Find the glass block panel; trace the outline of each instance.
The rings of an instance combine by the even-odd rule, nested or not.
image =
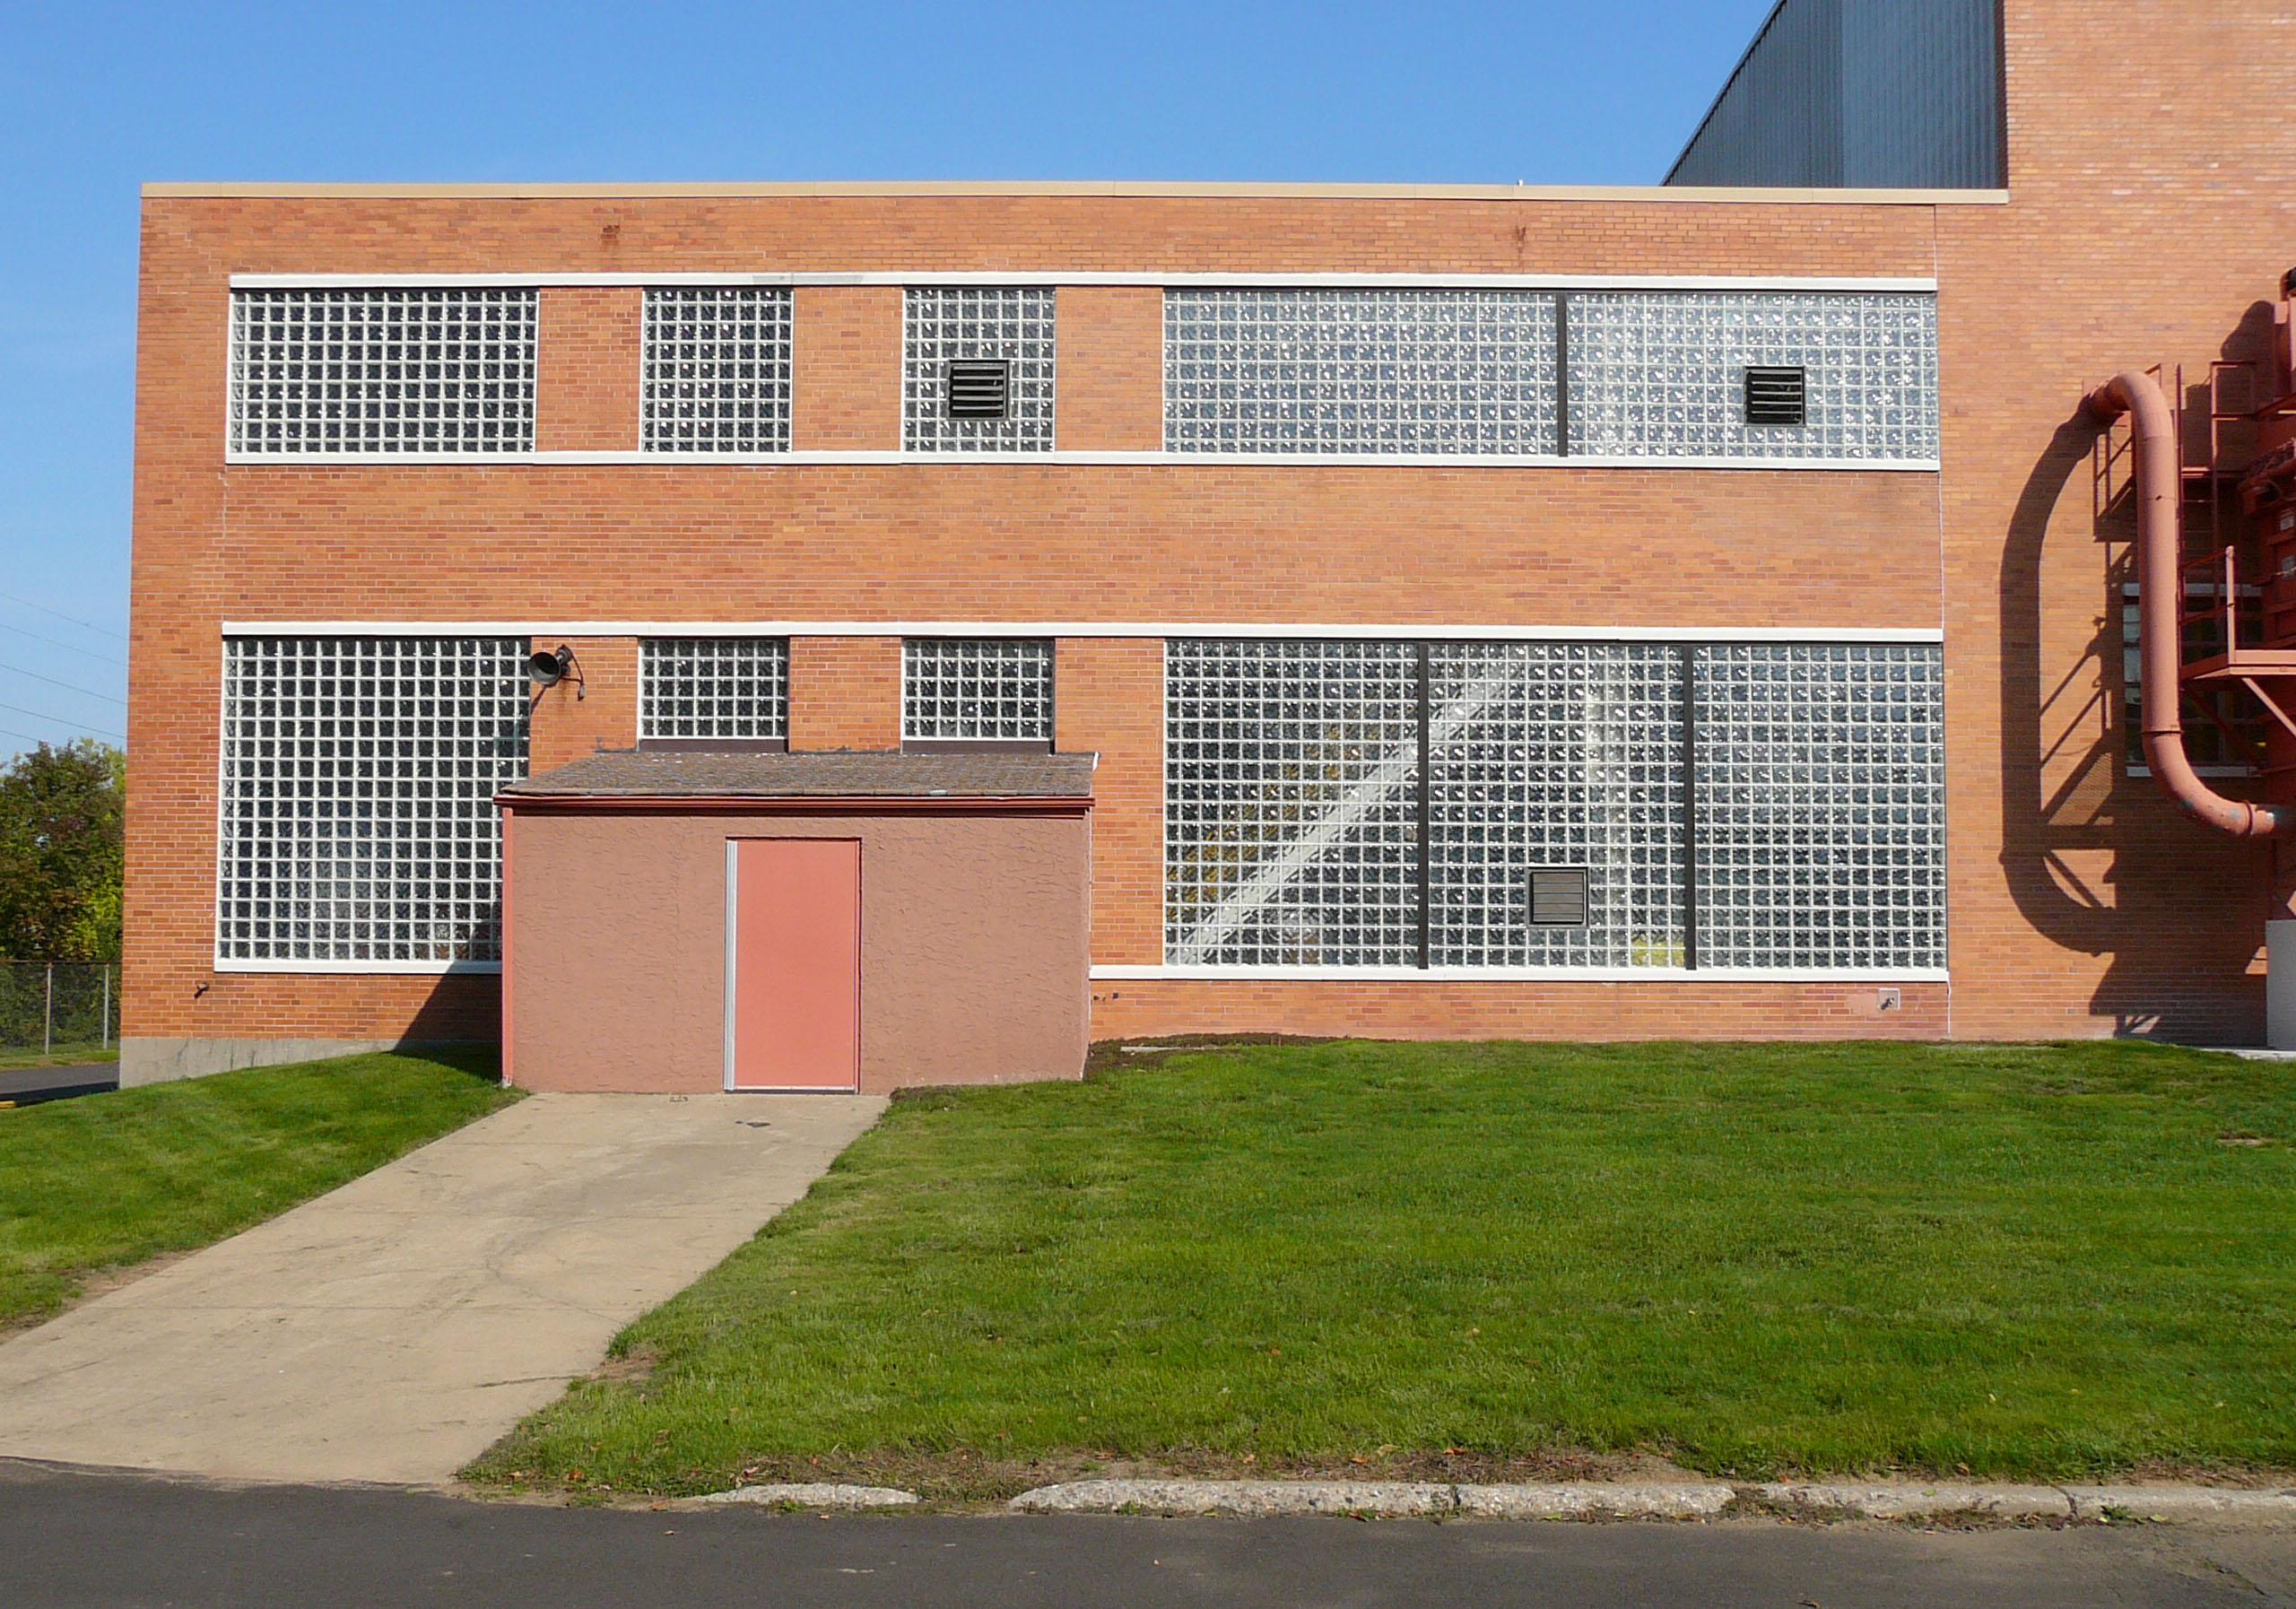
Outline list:
[[[1555,298],[1546,292],[1432,290],[1172,290],[1165,292],[1165,444],[1170,451],[1210,454],[1543,455],[1556,451]]]
[[[1447,643],[1431,646],[1431,965],[1457,967],[1590,966],[1670,968],[1684,962],[1681,671],[1680,651],[1671,646],[1577,642]],[[1538,868],[1585,869],[1585,925],[1544,926],[1532,920],[1532,873]]]
[[[790,445],[792,294],[787,289],[759,287],[669,287],[646,291],[640,435],[645,451],[665,453],[751,453],[787,451]]]
[[[1047,640],[911,639],[904,643],[903,687],[903,739],[1051,741],[1053,736],[1053,648]]]
[[[1414,645],[1391,642],[1182,640],[1167,645],[1166,960],[1175,964],[1303,965],[1415,965],[1418,958],[1417,668]]]
[[[640,739],[783,740],[787,738],[788,644],[784,639],[646,639],[641,647]]]
[[[905,292],[903,445],[907,451],[936,453],[1050,452],[1054,445],[1054,392],[1056,361],[1055,293],[1052,288],[911,287]],[[950,360],[1000,359],[1010,361],[1009,414],[1004,420],[949,418],[946,373]]]
[[[1939,457],[1937,340],[1935,296],[1927,293],[1759,291],[1586,291],[1569,295],[1569,421],[1571,454],[1634,457],[1697,457],[1932,462]],[[1744,373],[1749,366],[1799,367],[1806,370],[1806,424],[1756,427],[1746,422]]]
[[[1941,648],[1935,645],[1800,644],[1705,646],[1696,659],[1699,952],[1701,965],[1720,968],[1940,968],[1945,965],[1944,787]]]
[[[239,290],[231,295],[230,438],[231,451],[245,454],[509,454],[533,451],[537,295],[532,288]]]
[[[216,949],[220,960],[326,962],[441,962],[500,959],[500,830],[495,792],[525,774],[527,747],[526,642],[511,639],[233,638],[225,644]]]

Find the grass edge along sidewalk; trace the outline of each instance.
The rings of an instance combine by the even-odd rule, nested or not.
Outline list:
[[[1087,1083],[923,1092],[900,1100],[801,1201],[706,1278],[623,1333],[610,1367],[528,1422],[466,1473],[478,1481],[598,1495],[696,1493],[754,1480],[842,1480],[986,1500],[1113,1460],[1144,1473],[1524,1480],[1637,1455],[1727,1479],[1893,1469],[1996,1481],[2279,1470],[2296,1465],[2296,1256],[2282,1231],[2296,1168],[2296,1089],[2275,1065],[2128,1042],[2054,1046],[1327,1043],[1195,1048],[1099,1068]]]
[[[339,1186],[518,1098],[500,1086],[491,1047],[415,1053],[385,1053],[226,1073],[0,1112],[0,1335],[53,1314],[74,1298],[87,1276],[213,1243]]]

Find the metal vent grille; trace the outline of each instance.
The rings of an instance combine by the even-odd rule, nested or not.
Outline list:
[[[1053,644],[1045,640],[915,639],[905,641],[903,662],[903,736],[905,741],[1051,742],[1053,737]]]
[[[646,291],[641,418],[643,448],[657,453],[739,453],[787,451],[790,446],[792,295],[787,289],[747,287],[652,287]]]
[[[230,639],[225,642],[216,943],[218,961],[291,962],[357,970],[360,965],[499,961],[500,951],[500,831],[494,794],[526,773],[527,738],[524,640],[335,638]]]
[[[1003,420],[1008,416],[1010,406],[1011,362],[1004,360],[952,360],[947,366],[945,380],[948,416],[957,420]]]
[[[1934,294],[1918,292],[1586,291],[1569,295],[1569,424],[1570,454],[1622,457],[1717,457],[1935,463],[1939,453],[1936,304]],[[1805,370],[1805,428],[1790,435],[1747,421],[1742,372],[1748,365]]]
[[[1760,426],[1804,426],[1806,422],[1806,371],[1804,368],[1750,366],[1745,370],[1744,407],[1747,424]]]
[[[341,289],[238,291],[231,297],[230,443],[231,452],[247,455],[366,454],[524,454],[534,448],[537,292],[531,289]]]
[[[1584,926],[1587,918],[1587,872],[1585,868],[1543,868],[1531,871],[1528,883],[1529,919],[1533,925],[1543,926]]]
[[[1543,455],[1556,451],[1556,299],[1542,291],[1172,289],[1165,293],[1166,447],[1171,451],[1210,454]]]
[[[640,740],[673,741],[727,740],[764,744],[787,739],[788,645],[785,639],[646,639],[641,648]]]
[[[930,287],[909,289],[904,296],[904,449],[922,453],[1049,452],[1054,447],[1055,292],[1050,287]],[[963,415],[954,412],[949,385],[958,364],[1001,362],[1006,370],[1005,408],[995,416]]]

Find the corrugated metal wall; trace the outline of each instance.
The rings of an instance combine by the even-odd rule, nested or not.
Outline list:
[[[1780,0],[1665,181],[1674,185],[1995,188],[2005,185],[1998,0]]]

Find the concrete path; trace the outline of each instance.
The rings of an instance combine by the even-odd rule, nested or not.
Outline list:
[[[626,1096],[538,1094],[348,1185],[0,1344],[0,1456],[261,1480],[440,1482],[594,1366],[621,1326],[690,1283],[798,1196],[884,1108],[878,1098],[818,1096]]]

